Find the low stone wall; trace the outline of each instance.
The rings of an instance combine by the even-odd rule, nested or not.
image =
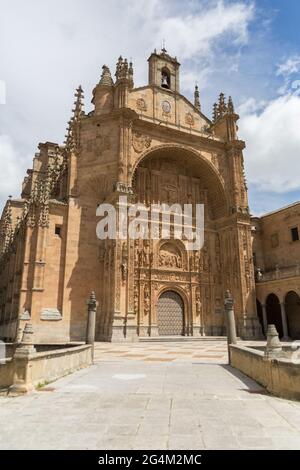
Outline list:
[[[2,359],[0,363],[0,389],[3,388],[7,388],[12,385],[13,381],[14,373],[14,366],[13,361],[10,357],[9,359]]]
[[[300,364],[294,363],[289,359],[283,358],[270,358],[266,359],[263,351],[240,345],[230,345],[230,364],[265,387],[270,393],[284,398],[300,400]]]
[[[4,360],[0,365],[0,387],[10,387],[10,391],[16,393],[25,393],[31,390],[38,385],[44,385],[79,369],[89,366],[92,362],[91,345],[81,345],[72,347],[43,352],[32,352],[17,350],[13,358]]]

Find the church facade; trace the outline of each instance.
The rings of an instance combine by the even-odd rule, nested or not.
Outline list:
[[[147,86],[134,88],[133,65],[119,57],[114,80],[107,66],[103,66],[102,75],[93,92],[94,110],[86,115],[83,109],[83,93],[81,87],[77,88],[75,104],[64,146],[49,142],[41,143],[23,184],[21,198],[8,200],[1,219],[0,300],[0,337],[14,340],[27,322],[32,322],[36,342],[50,343],[85,340],[87,313],[86,301],[90,292],[95,291],[98,302],[96,339],[108,341],[135,341],[138,337],[178,335],[208,336],[225,334],[224,294],[228,288],[234,297],[238,334],[244,338],[260,337],[262,331],[257,315],[254,266],[252,247],[252,223],[249,211],[243,159],[244,142],[237,135],[237,115],[230,97],[227,101],[222,93],[214,107],[212,120],[202,114],[198,87],[195,88],[193,104],[180,93],[180,63],[163,49],[159,52],[154,51],[148,59],[149,77]],[[96,235],[97,207],[104,202],[112,204],[119,210],[119,196],[126,196],[132,203],[141,202],[148,206],[153,203],[204,205],[204,247],[200,250],[188,250],[186,241],[177,239],[111,239],[99,240]]]

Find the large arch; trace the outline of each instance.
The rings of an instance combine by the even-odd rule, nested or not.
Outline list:
[[[174,165],[184,167],[186,172],[191,175],[198,178],[201,183],[208,193],[208,201],[212,215],[214,220],[229,215],[229,205],[223,181],[219,173],[213,164],[199,152],[187,146],[178,144],[166,144],[154,147],[142,153],[133,166],[132,172],[132,176],[130,184],[134,190],[137,173],[137,169],[148,164],[156,159],[168,161]]]
[[[289,336],[293,339],[300,339],[300,298],[297,293],[293,291],[289,291],[285,297],[285,307],[289,332]]]
[[[267,322],[269,324],[274,324],[280,337],[284,336],[283,335],[283,329],[281,313],[281,308],[280,304],[279,299],[274,293],[270,293],[272,294],[269,294],[266,300],[266,304]]]

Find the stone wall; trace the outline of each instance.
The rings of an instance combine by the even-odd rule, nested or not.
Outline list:
[[[230,345],[230,364],[265,387],[271,393],[284,398],[300,400],[300,364],[294,363],[289,359],[284,358],[266,359],[263,351],[244,346],[236,345]]]

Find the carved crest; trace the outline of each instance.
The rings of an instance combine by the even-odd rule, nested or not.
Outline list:
[[[190,112],[186,113],[185,118],[186,125],[187,124],[191,126],[195,125],[194,124],[194,119],[193,115]]]
[[[139,109],[141,111],[145,111],[147,110],[147,106],[145,100],[142,98],[138,98],[136,102],[137,109]]]
[[[145,148],[149,148],[151,144],[152,139],[148,136],[146,136],[142,134],[139,132],[134,132],[132,138],[132,143],[133,147],[136,152],[141,153]]]

